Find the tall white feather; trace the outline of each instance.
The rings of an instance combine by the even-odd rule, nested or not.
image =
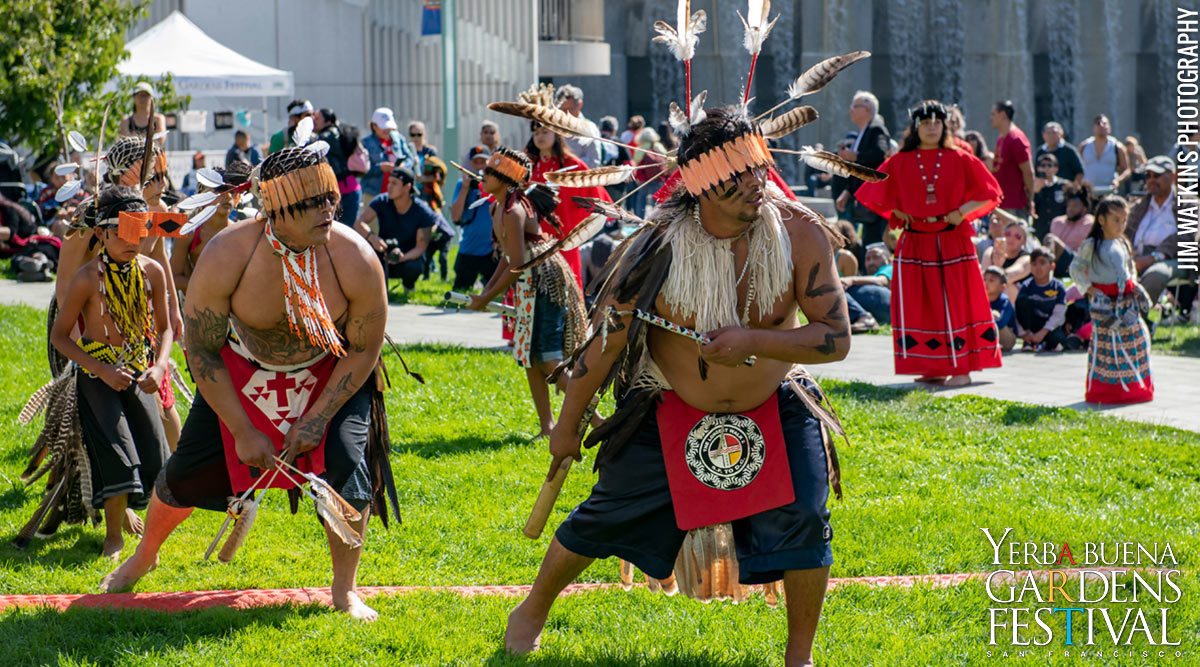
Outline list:
[[[762,45],[778,18],[767,23],[770,7],[770,0],[749,0],[747,15],[743,16],[738,12],[744,26],[744,46],[751,55],[756,55],[761,52]]]

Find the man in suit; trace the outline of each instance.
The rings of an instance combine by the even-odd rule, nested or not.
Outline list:
[[[853,161],[876,170],[886,158],[890,150],[890,135],[882,117],[878,115],[878,99],[873,93],[860,90],[854,94],[849,110],[850,119],[858,128],[858,133],[853,144],[848,148],[839,149],[838,154],[842,159]],[[836,201],[838,210],[845,213],[851,222],[862,225],[862,240],[864,245],[881,242],[887,223],[885,219],[858,203],[853,195],[864,181],[850,177],[846,182],[846,188]]]

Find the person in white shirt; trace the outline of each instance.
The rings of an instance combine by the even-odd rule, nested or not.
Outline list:
[[[1139,275],[1139,280],[1155,304],[1168,282],[1183,275],[1185,271],[1179,269],[1176,261],[1180,242],[1195,242],[1195,238],[1181,239],[1176,224],[1174,176],[1175,164],[1169,157],[1160,155],[1148,160],[1146,167],[1146,195],[1130,211],[1125,232],[1133,248],[1135,266]]]
[[[561,110],[581,119],[588,126],[589,134],[594,137],[600,137],[600,132],[595,124],[582,115],[583,99],[583,91],[575,86],[568,84],[558,88],[555,93],[555,100]],[[568,137],[567,142],[571,152],[581,159],[590,169],[601,165],[601,157],[599,146],[600,142]]]

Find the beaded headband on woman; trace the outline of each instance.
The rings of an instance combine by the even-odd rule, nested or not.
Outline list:
[[[923,102],[909,111],[910,118],[914,123],[921,120],[936,119],[946,121],[948,117],[948,110],[941,102]]]
[[[770,167],[775,164],[760,130],[755,125],[755,129],[713,147],[696,157],[679,163],[682,180],[689,193],[697,197],[707,190],[715,189],[721,182],[728,180],[740,173],[754,169]]]
[[[485,173],[490,173],[513,187],[523,187],[528,181],[530,174],[530,168],[519,159],[516,153],[505,147],[501,147],[489,157],[484,170]]]

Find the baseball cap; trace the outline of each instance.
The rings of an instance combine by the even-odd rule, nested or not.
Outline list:
[[[389,179],[397,178],[405,183],[411,184],[415,182],[416,177],[414,173],[411,169],[404,165],[397,164],[393,168],[389,175]]]
[[[468,153],[468,160],[472,160],[476,157],[482,157],[487,158],[491,156],[491,151],[485,146],[479,145],[471,147]]]
[[[155,98],[155,92],[152,86],[145,81],[137,83],[131,95],[135,95],[143,92],[149,94],[151,98]]]
[[[373,113],[371,122],[382,128],[395,131],[398,127],[394,119],[394,113],[390,108],[382,107],[376,109]]]
[[[1159,155],[1148,160],[1145,167],[1146,171],[1162,174],[1167,172],[1174,173],[1176,168],[1175,163],[1167,155]]]

